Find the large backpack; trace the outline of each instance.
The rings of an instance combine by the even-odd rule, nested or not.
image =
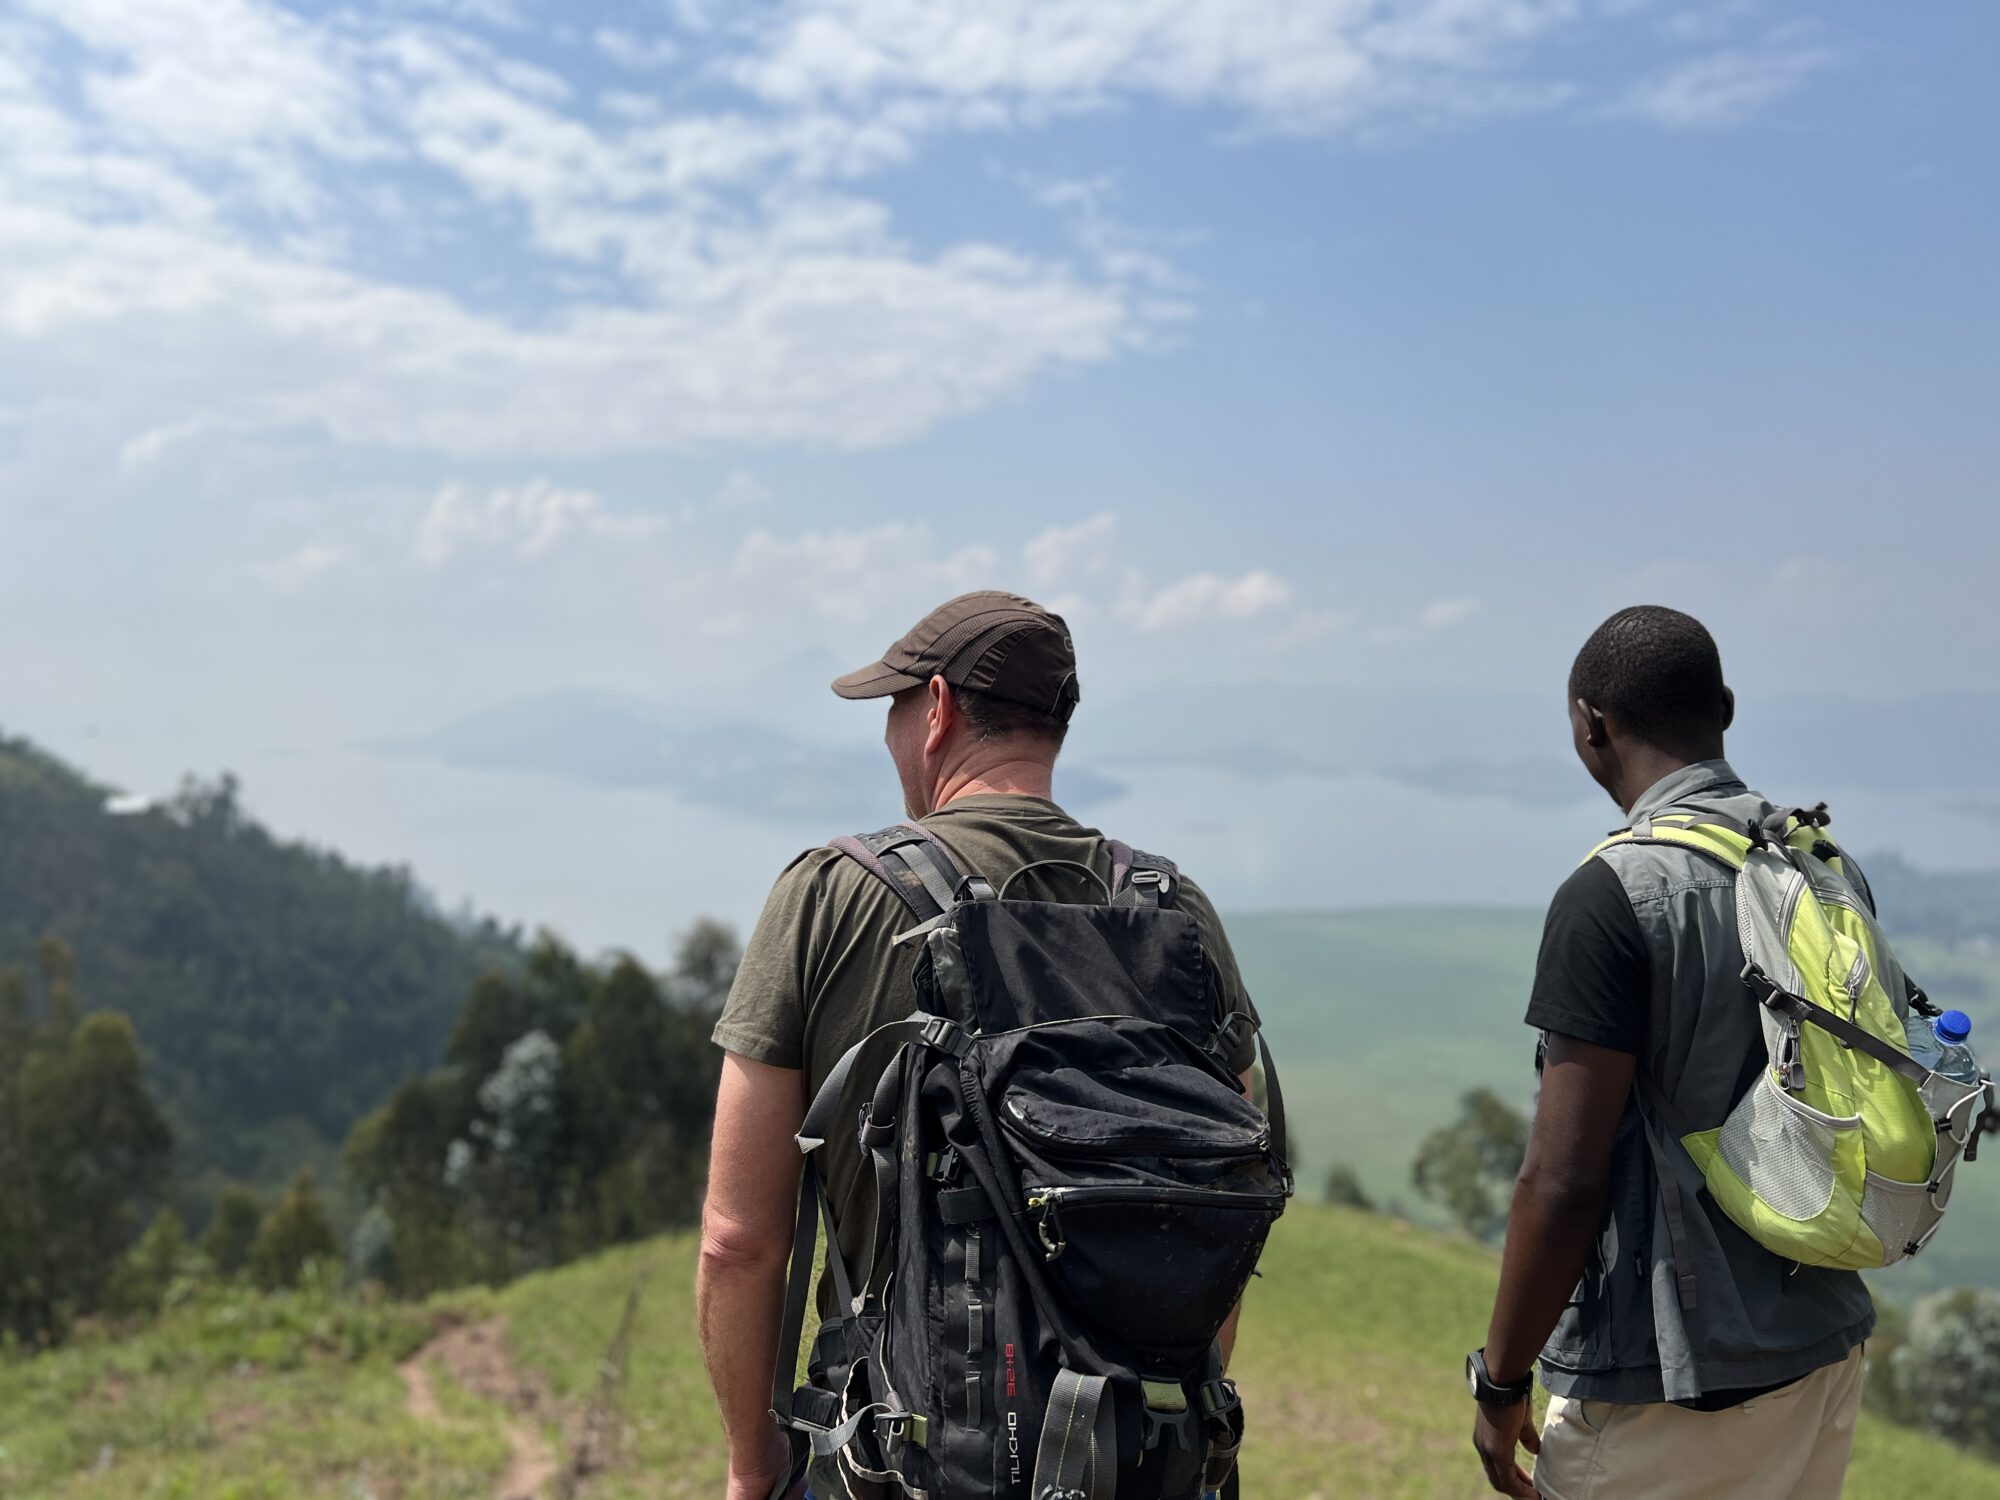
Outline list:
[[[772,1404],[799,1452],[833,1459],[860,1500],[1191,1500],[1228,1479],[1244,1428],[1236,1389],[1223,1373],[1217,1340],[1292,1189],[1277,1082],[1265,1049],[1270,1115],[1248,1101],[1226,1062],[1243,1038],[1246,1018],[1221,1015],[1192,916],[1178,908],[1173,864],[1113,843],[1114,875],[1103,905],[1016,900],[958,869],[948,851],[918,824],[833,844],[886,883],[909,907],[915,924],[896,941],[918,943],[915,1013],[873,1032],[841,1058],[811,1104],[798,1138],[805,1162]],[[858,1289],[842,1261],[813,1154],[832,1132],[857,1129],[874,1186],[873,1227]],[[822,1219],[836,1302],[813,1343],[805,1386],[792,1385]]]
[[[1732,871],[1747,1004],[1757,1002],[1769,1064],[1721,1122],[1685,1119],[1650,1078],[1640,1076],[1641,1100],[1680,1139],[1721,1209],[1764,1247],[1798,1264],[1850,1270],[1883,1267],[1920,1252],[1942,1224],[1958,1161],[1975,1157],[1979,1134],[1992,1118],[1991,1081],[1964,1082],[1929,1070],[1911,1058],[1905,1027],[1908,1013],[1934,1017],[1939,1012],[1905,975],[1837,846],[1825,834],[1828,816],[1824,804],[1742,821],[1695,805],[1658,812],[1605,842],[1671,844],[1694,852]],[[1692,1295],[1679,1196],[1663,1163],[1661,1176],[1684,1302]]]

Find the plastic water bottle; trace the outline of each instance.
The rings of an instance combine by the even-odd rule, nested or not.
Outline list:
[[[1913,1013],[1906,1020],[1906,1037],[1912,1058],[1926,1068],[1957,1081],[1969,1084],[1980,1080],[1979,1068],[1967,1046],[1971,1029],[1971,1019],[1963,1012],[1953,1008],[1932,1019]]]

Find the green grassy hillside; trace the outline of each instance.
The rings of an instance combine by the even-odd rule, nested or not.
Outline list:
[[[407,1500],[562,1494],[565,1483],[592,1500],[708,1500],[720,1491],[724,1458],[693,1333],[691,1237],[659,1239],[518,1282],[503,1293],[459,1295],[419,1308],[373,1308],[314,1292],[262,1299],[242,1295],[180,1310],[143,1338],[89,1340],[37,1360],[0,1363],[0,1494],[34,1500]],[[1301,1203],[1280,1223],[1250,1299],[1236,1368],[1251,1412],[1244,1493],[1256,1499],[1471,1500],[1484,1492],[1468,1440],[1470,1411],[1457,1377],[1463,1350],[1478,1339],[1490,1303],[1496,1262],[1484,1248],[1389,1219]],[[1934,1441],[1871,1419],[1863,1424],[1849,1500],[1895,1500],[1923,1492],[2000,1499],[2000,1472]],[[640,1291],[621,1360],[617,1334],[635,1287]],[[624,1380],[608,1400],[604,1370],[624,1367]]]
[[[1409,1189],[1409,1166],[1417,1140],[1452,1114],[1461,1092],[1487,1085],[1525,1110],[1532,1102],[1534,1034],[1522,1024],[1540,932],[1541,914],[1524,910],[1434,908],[1328,913],[1238,915],[1227,919],[1231,940],[1279,1061],[1305,1192],[1315,1193],[1331,1163],[1349,1163],[1378,1201],[1397,1203],[1425,1221],[1436,1217]],[[1951,1221],[1922,1258],[1882,1274],[1877,1290],[1899,1301],[1944,1286],[2000,1283],[2000,1152],[1960,1170]],[[1988,1033],[1987,1056],[2000,1046],[2000,956],[1980,945],[1893,932],[1900,957],[1940,1003],[1964,1007]]]

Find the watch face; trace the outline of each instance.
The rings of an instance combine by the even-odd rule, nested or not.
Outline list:
[[[1468,1355],[1466,1362],[1466,1373],[1468,1385],[1472,1395],[1476,1398],[1481,1394],[1481,1384],[1480,1373],[1476,1356]]]

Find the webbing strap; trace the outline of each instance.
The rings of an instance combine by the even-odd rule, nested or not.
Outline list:
[[[1260,1031],[1258,1038],[1258,1045],[1264,1072],[1266,1091],[1266,1117],[1270,1124],[1273,1144],[1280,1159],[1289,1165],[1290,1159],[1283,1094],[1272,1054]]]
[[[868,1246],[858,1263],[863,1267],[864,1295],[874,1292],[880,1284],[881,1261],[888,1249],[892,1234],[892,1222],[897,1200],[897,1154],[894,1148],[902,1071],[893,1061],[884,1071],[868,1110],[867,1122],[875,1138],[866,1146],[875,1174],[875,1213]]]
[[[1116,1435],[1112,1398],[1106,1376],[1084,1375],[1065,1369],[1056,1374],[1051,1390],[1031,1484],[1032,1500],[1115,1500],[1116,1468]]]
[[[1642,1100],[1641,1121],[1656,1170],[1674,1270],[1679,1304],[1684,1313],[1694,1311],[1698,1305],[1698,1289],[1691,1244],[1686,1225],[1686,1193],[1654,1122],[1655,1115],[1671,1124],[1680,1117],[1646,1075],[1640,1073],[1635,1080]]]
[[[787,1291],[780,1328],[780,1342],[773,1375],[772,1414],[783,1427],[798,1425],[794,1413],[794,1385],[807,1301],[819,1235],[823,1225],[829,1249],[828,1260],[843,1318],[852,1313],[852,1289],[837,1241],[831,1210],[822,1190],[815,1164],[809,1158],[802,1167]]]
[[[808,1109],[796,1139],[802,1153],[812,1153],[824,1144],[846,1093],[856,1075],[872,1081],[878,1080],[894,1052],[909,1042],[922,1041],[961,1053],[964,1038],[953,1022],[919,1012],[877,1028],[848,1050],[830,1071]]]
[[[1765,993],[1758,996],[1759,1002],[1783,1015],[1818,1026],[1849,1047],[1863,1052],[1921,1087],[1930,1078],[1930,1072],[1912,1058],[1882,1039],[1835,1013],[1781,988],[1753,963],[1746,966],[1743,977],[1748,985],[1764,988]]]
[[[947,909],[956,903],[956,869],[945,864],[934,843],[914,837],[906,841],[883,849],[880,853],[884,863],[899,862],[914,873],[940,911]]]

